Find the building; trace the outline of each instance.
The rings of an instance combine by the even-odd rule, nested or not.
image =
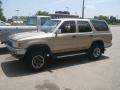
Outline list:
[[[7,22],[11,24],[12,25],[24,25],[24,24],[27,19],[27,17],[26,16],[22,16],[18,17],[19,16],[13,16],[12,18],[7,20]]]
[[[51,18],[55,19],[56,18],[78,18],[80,17],[76,15],[72,15],[60,14],[50,14]]]
[[[70,12],[66,11],[55,11],[55,14],[65,14],[70,15]]]
[[[66,11],[55,11],[55,14],[50,14],[51,18],[55,19],[56,18],[79,18],[79,16],[77,15],[71,15],[70,12]]]

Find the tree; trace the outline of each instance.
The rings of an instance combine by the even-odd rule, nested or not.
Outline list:
[[[94,16],[94,19],[102,20],[106,20],[109,24],[120,24],[120,19],[115,18],[117,17],[111,16],[110,17],[101,15],[99,16]]]
[[[94,19],[105,20],[108,22],[109,22],[109,17],[101,15],[99,16],[95,16]]]
[[[6,19],[3,14],[2,3],[2,1],[0,0],[0,20],[5,21],[6,21]]]
[[[110,16],[110,23],[115,24],[117,21],[116,17],[112,16]]]
[[[26,21],[28,17],[26,16],[20,16],[20,19],[24,21]]]
[[[49,15],[49,13],[45,11],[37,11],[36,15],[40,15],[47,16]]]

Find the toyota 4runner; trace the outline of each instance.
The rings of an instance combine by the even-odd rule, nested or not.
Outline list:
[[[104,52],[106,47],[107,48],[110,47],[112,44],[112,35],[106,22],[101,20],[83,19],[53,19],[48,21],[41,27],[40,31],[28,32],[20,33],[9,36],[7,47],[12,55],[17,58],[22,59],[24,59],[33,70],[40,70],[44,68],[42,67],[45,67],[48,61],[49,57],[54,57],[52,56],[61,57],[66,55],[68,56],[72,54],[81,53],[86,53],[89,58],[94,60],[99,59]]]

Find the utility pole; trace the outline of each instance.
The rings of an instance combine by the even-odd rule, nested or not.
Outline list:
[[[82,19],[84,19],[84,12],[85,6],[84,3],[85,5],[84,1],[85,0],[83,0],[82,11]]]
[[[19,15],[19,11],[21,10],[16,10],[17,14],[18,17]]]
[[[68,12],[69,12],[69,7],[67,6],[65,7]]]
[[[19,19],[19,11],[21,11],[17,9],[16,11],[17,15],[17,19]]]

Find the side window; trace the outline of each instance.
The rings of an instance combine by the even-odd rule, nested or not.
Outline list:
[[[91,32],[92,30],[88,22],[86,21],[78,21],[77,24],[78,22],[78,26],[79,32]]]
[[[41,18],[41,25],[44,25],[46,22],[47,21],[51,18],[46,18],[48,17],[44,18]]]
[[[91,21],[94,27],[97,31],[108,31],[109,30],[107,24],[103,21],[91,20],[93,21]]]
[[[75,33],[76,31],[76,26],[75,21],[66,21],[60,26],[61,32],[62,33]]]

